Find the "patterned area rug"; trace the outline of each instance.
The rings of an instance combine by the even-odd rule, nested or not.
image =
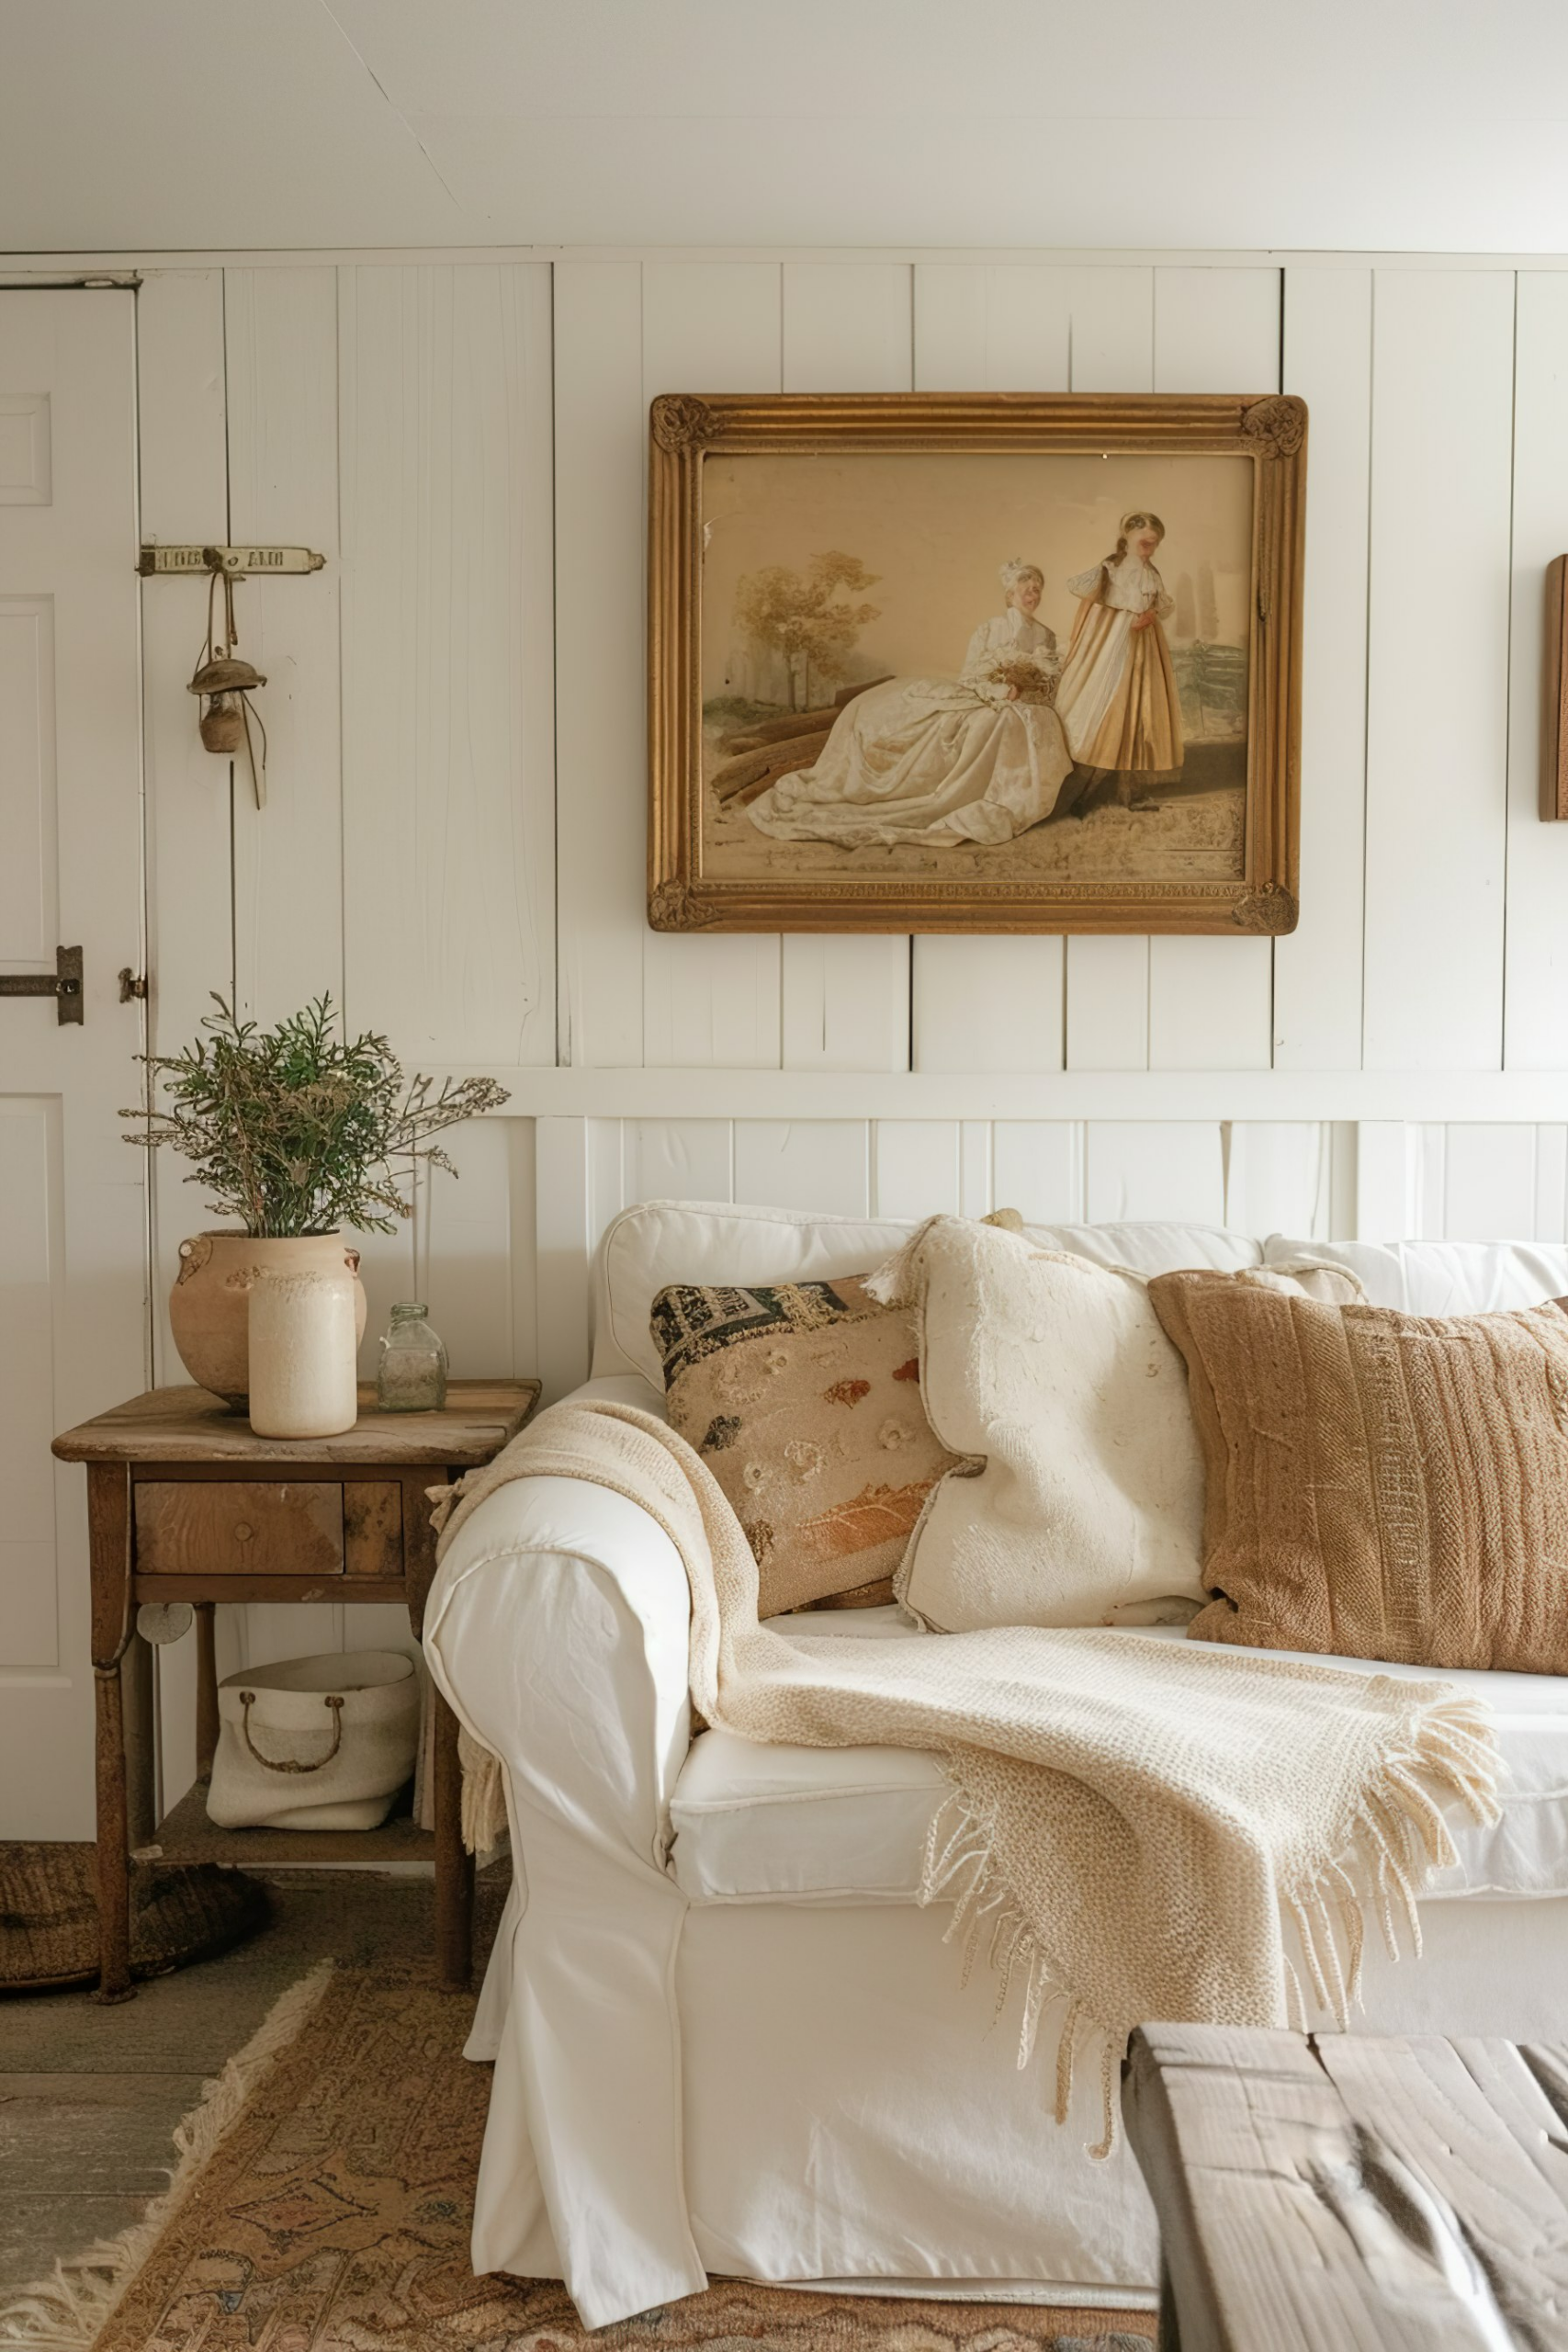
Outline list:
[[[0,2340],[67,2352],[1144,2352],[1156,2332],[1152,2314],[827,2295],[731,2282],[591,2335],[581,2328],[559,2282],[472,2277],[467,2250],[490,2074],[460,2057],[472,2005],[442,1996],[422,1971],[399,1972],[319,1971],[288,1994],[180,2131],[181,2163],[170,2192],[137,2229],[0,2315]]]

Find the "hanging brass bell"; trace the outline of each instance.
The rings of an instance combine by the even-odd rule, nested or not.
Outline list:
[[[208,700],[198,724],[202,740],[209,752],[232,756],[244,743],[244,711],[242,698],[249,690],[266,684],[265,677],[242,658],[231,656],[205,662],[188,684],[187,691]]]

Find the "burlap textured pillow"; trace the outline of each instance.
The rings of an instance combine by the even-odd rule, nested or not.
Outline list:
[[[700,1453],[735,1510],[759,1564],[761,1616],[814,1605],[869,1605],[892,1600],[891,1581],[929,1491],[954,1461],[935,1438],[921,1404],[914,1329],[908,1314],[871,1299],[860,1276],[767,1287],[672,1285],[653,1300],[650,1329],[663,1363],[671,1424]]]
[[[1156,1277],[1149,1293],[1160,1319],[1185,1358],[1206,1473],[1204,1580],[1215,1596],[1188,1629],[1194,1638],[1446,1668],[1568,1673],[1568,1321],[1555,1306],[1454,1317],[1420,1317],[1367,1306],[1333,1306],[1196,1272]]]

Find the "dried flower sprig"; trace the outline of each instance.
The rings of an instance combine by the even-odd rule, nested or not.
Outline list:
[[[202,1021],[204,1035],[176,1056],[141,1056],[148,1073],[148,1102],[119,1114],[139,1123],[125,1139],[153,1150],[167,1145],[193,1163],[187,1181],[206,1187],[211,1212],[238,1216],[251,1236],[287,1237],[326,1233],[343,1227],[390,1234],[412,1212],[393,1174],[394,1162],[457,1170],[430,1137],[508,1101],[507,1090],[490,1079],[444,1080],[438,1093],[428,1077],[406,1079],[387,1038],[368,1032],[352,1040],[339,1036],[332,1000],[325,995],[268,1030],[238,1019],[232,1006],[214,992],[218,1013]],[[153,1100],[161,1080],[167,1102]]]

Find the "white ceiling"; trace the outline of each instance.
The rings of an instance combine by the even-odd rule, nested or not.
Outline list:
[[[502,243],[1367,248],[1450,251],[1568,251],[1568,12],[1560,0],[1320,0],[1315,9],[1270,0],[0,0],[0,250],[51,252]]]

